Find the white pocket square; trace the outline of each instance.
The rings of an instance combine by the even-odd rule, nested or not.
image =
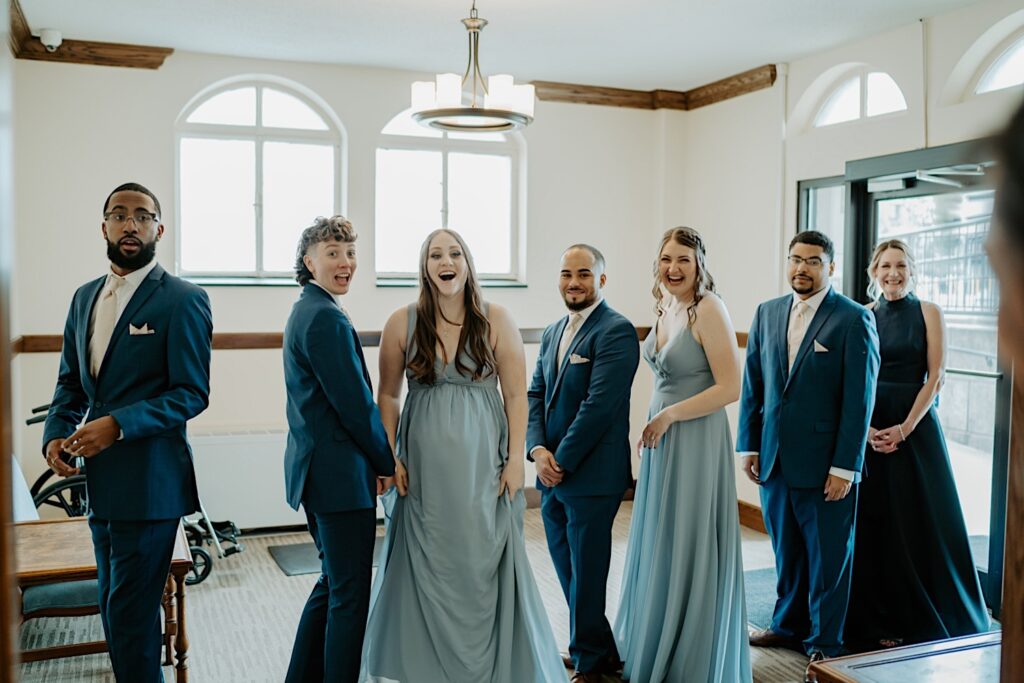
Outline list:
[[[141,327],[136,327],[129,323],[129,333],[131,336],[142,335],[150,335],[155,334],[155,330],[149,328],[148,323],[144,323]]]
[[[814,344],[814,352],[819,353],[827,352],[830,350],[816,340],[812,343]]]
[[[570,355],[570,364],[574,365],[577,364],[589,363],[591,359],[586,358],[574,353]]]

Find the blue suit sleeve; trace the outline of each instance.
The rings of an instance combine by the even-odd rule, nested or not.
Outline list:
[[[365,380],[353,331],[341,311],[328,309],[318,314],[309,330],[307,348],[310,365],[342,426],[358,447],[367,457],[378,476],[390,476],[394,474],[395,463],[377,405],[373,400],[371,389]]]
[[[831,465],[858,473],[862,471],[868,430],[874,405],[878,371],[880,362],[879,346],[875,322],[871,313],[864,309],[847,330],[844,348],[842,384],[843,388],[843,402],[837,435],[836,448]]]
[[[45,423],[42,447],[45,456],[46,444],[56,438],[66,438],[72,434],[84,416],[89,402],[82,385],[76,337],[77,323],[75,312],[77,300],[73,300],[67,318],[63,336],[63,342],[57,382]]]
[[[754,316],[747,339],[746,356],[739,414],[736,449],[740,452],[760,452],[764,409],[764,389],[760,345],[760,321],[763,306],[759,306]]]
[[[204,410],[209,402],[212,337],[212,312],[206,291],[195,289],[186,292],[178,303],[170,319],[167,342],[167,389],[158,395],[116,409],[109,412],[120,425],[125,441],[152,436],[181,426]]]
[[[543,364],[545,356],[549,346],[549,335],[546,330],[542,338],[541,345],[531,385],[528,391],[528,399],[529,411],[526,442],[527,460],[534,461],[530,451],[539,446],[546,446],[546,434],[545,409],[546,387]]]
[[[619,411],[629,410],[628,398],[639,362],[639,346],[634,326],[628,323],[618,324],[604,336],[593,361],[588,396],[580,405],[576,416],[554,455],[559,465],[569,472],[576,470],[588,454],[592,452],[605,432],[608,424]]]

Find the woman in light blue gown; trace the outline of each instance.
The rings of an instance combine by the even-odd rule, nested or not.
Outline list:
[[[644,450],[635,497],[619,607],[614,631],[624,664],[623,679],[637,682],[742,683],[751,681],[733,446],[724,406],[738,400],[741,370],[740,357],[732,324],[706,267],[704,242],[695,230],[676,227],[664,233],[655,266],[655,296],[658,301],[658,322],[644,343],[642,353],[655,374],[655,386],[641,443]]]
[[[517,326],[503,307],[483,303],[470,256],[462,239],[451,230],[437,230],[428,237],[421,251],[419,302],[396,311],[387,322],[381,338],[379,398],[381,418],[397,452],[396,493],[374,589],[364,645],[363,679],[377,683],[548,683],[567,679],[526,553],[524,538],[523,462],[527,413],[524,348]],[[407,379],[408,393],[399,418],[403,371]]]

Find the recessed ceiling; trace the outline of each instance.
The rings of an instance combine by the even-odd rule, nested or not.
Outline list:
[[[542,80],[643,89],[687,89],[768,63],[781,63],[972,4],[980,0],[600,0],[479,0],[479,14],[490,22],[481,37],[481,67],[485,74],[511,73],[519,80]],[[60,30],[66,38],[163,46],[185,51],[282,60],[373,66],[433,72],[462,72],[466,55],[466,33],[459,19],[468,16],[471,0],[182,0],[155,2],[132,0],[21,0],[22,8],[34,33],[46,27]]]

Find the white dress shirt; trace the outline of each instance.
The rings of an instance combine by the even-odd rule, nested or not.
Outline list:
[[[821,304],[831,290],[831,286],[827,286],[807,299],[801,299],[796,292],[793,293],[790,314],[790,321],[792,324],[793,313],[798,303],[802,302],[808,306],[810,310],[808,322],[808,327],[816,314]],[[856,478],[854,471],[836,467],[830,467],[829,474],[839,477],[848,481],[852,481]],[[758,455],[758,452],[741,452],[739,455],[744,456]]]

